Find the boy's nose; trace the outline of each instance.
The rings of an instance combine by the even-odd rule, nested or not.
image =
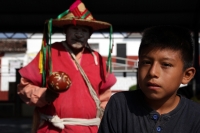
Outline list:
[[[159,72],[160,74],[159,70],[160,71],[159,65],[155,63],[153,64],[152,64],[151,68],[150,66],[149,75],[152,77],[159,77]]]

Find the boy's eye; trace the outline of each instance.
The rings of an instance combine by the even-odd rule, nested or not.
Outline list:
[[[151,64],[151,62],[146,60],[145,60],[141,62],[143,63],[141,64],[146,65]]]
[[[173,65],[169,63],[163,63],[162,65],[165,67],[171,67]]]

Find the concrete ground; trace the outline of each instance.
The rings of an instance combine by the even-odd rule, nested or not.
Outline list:
[[[32,119],[30,118],[0,118],[0,133],[30,133],[31,131]]]

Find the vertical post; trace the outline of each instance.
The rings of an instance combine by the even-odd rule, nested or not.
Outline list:
[[[127,75],[127,73],[125,72],[123,72],[123,77],[126,77]]]
[[[4,55],[4,52],[0,52],[0,91],[1,89],[1,81],[2,73],[1,75],[2,72],[2,68],[1,59]]]
[[[18,69],[16,69],[16,86],[15,84],[16,88],[15,91],[16,89],[15,94],[16,94],[15,99],[15,116],[17,117],[21,117],[21,103],[22,103],[20,98],[17,94],[17,85],[20,81],[21,76],[20,75],[18,71],[20,70]]]

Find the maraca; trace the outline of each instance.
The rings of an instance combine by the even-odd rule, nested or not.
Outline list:
[[[48,89],[51,89],[53,91],[57,92],[57,93],[66,91],[67,90],[68,90],[71,84],[71,80],[68,75],[64,72],[60,71],[56,71],[58,72],[53,72],[49,77],[48,82],[47,80]]]

